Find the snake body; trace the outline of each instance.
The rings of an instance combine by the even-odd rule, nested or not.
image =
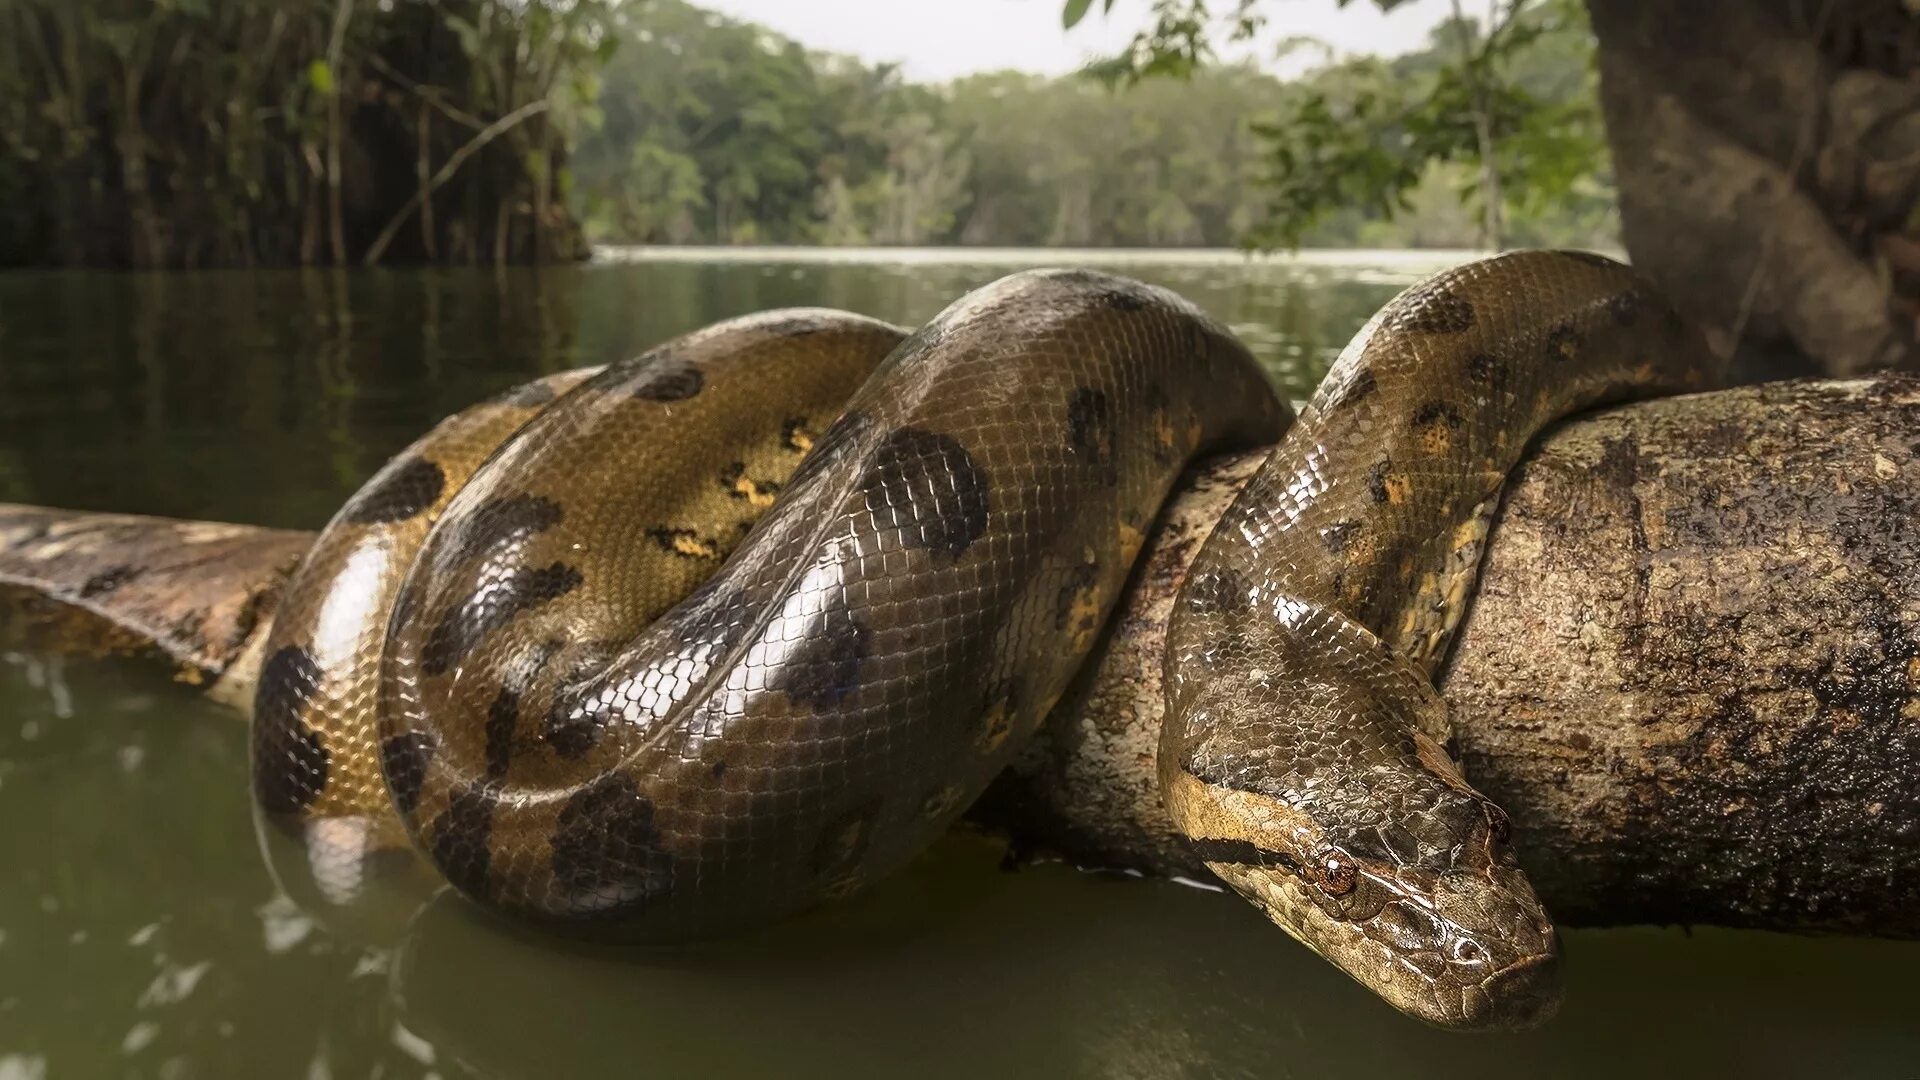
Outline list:
[[[378,473],[322,533],[276,617],[256,701],[253,786],[264,815],[304,837],[315,875],[354,876],[369,854],[408,841],[468,897],[518,918],[654,942],[710,935],[766,921],[856,889],[917,852],[970,802],[1047,713],[1094,645],[1161,502],[1196,455],[1273,442],[1292,419],[1244,348],[1220,325],[1168,291],[1092,272],[1033,271],[975,290],[913,334],[841,312],[782,312],[723,323],[598,371],[554,375],[449,419]],[[1409,1012],[1448,1026],[1508,1026],[1538,1018],[1552,1001],[1553,931],[1505,847],[1505,817],[1464,782],[1445,752],[1447,722],[1430,677],[1464,608],[1501,480],[1541,425],[1594,402],[1697,384],[1687,332],[1625,268],[1598,257],[1530,252],[1476,263],[1408,290],[1365,329],[1194,564],[1171,630],[1161,777],[1168,808],[1218,874],[1298,937]]]
[[[1708,350],[1647,284],[1615,261],[1573,252],[1518,252],[1464,265],[1411,288],[1379,312],[1339,357],[1291,432],[1232,504],[1197,559],[1175,605],[1166,658],[1168,709],[1158,757],[1162,793],[1175,820],[1222,879],[1305,943],[1406,1011],[1447,1027],[1514,1027],[1544,1019],[1556,1002],[1557,944],[1551,924],[1508,848],[1508,818],[1464,781],[1447,751],[1452,725],[1431,680],[1467,604],[1501,486],[1532,437],[1553,420],[1600,403],[1704,386],[1712,376]]]

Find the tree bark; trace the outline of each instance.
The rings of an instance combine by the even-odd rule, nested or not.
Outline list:
[[[1920,379],[1892,377],[1869,381],[1777,384],[1635,405],[1565,425],[1539,445],[1511,482],[1474,601],[1442,681],[1467,777],[1511,812],[1520,856],[1557,918],[1571,924],[1679,922],[1920,936],[1920,929],[1920,642]],[[975,820],[1013,835],[1018,850],[1055,852],[1080,862],[1204,878],[1206,872],[1165,820],[1155,785],[1162,631],[1186,565],[1261,454],[1210,462],[1167,510],[1104,643],[1036,741],[975,808]],[[273,603],[310,534],[0,506],[0,580],[37,601],[14,619],[46,646],[156,649],[235,698],[247,698]]]
[[[1920,84],[1912,76],[1920,45],[1920,15],[1896,0],[1702,0],[1679,15],[1670,6],[1623,0],[1587,0],[1599,47],[1601,98],[1617,174],[1624,239],[1635,264],[1709,332],[1716,348],[1751,374],[1813,369],[1837,375],[1920,363],[1915,334],[1920,298]]]
[[[1920,679],[1920,380],[1892,378],[1872,382],[1780,384],[1636,405],[1565,426],[1536,449],[1514,479],[1494,531],[1479,589],[1442,681],[1467,777],[1511,812],[1519,855],[1555,916],[1573,924],[1684,922],[1914,936],[1920,925]],[[1214,462],[1167,512],[1097,660],[1018,763],[996,783],[975,814],[1026,843],[1086,863],[1206,877],[1161,810],[1155,780],[1163,631],[1183,570],[1260,455]]]

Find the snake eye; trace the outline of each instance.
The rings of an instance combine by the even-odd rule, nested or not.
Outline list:
[[[1320,867],[1320,886],[1325,893],[1334,897],[1345,896],[1353,890],[1357,882],[1357,871],[1353,864],[1336,854],[1329,854],[1322,861]]]

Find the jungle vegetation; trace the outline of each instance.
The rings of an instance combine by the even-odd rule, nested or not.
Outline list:
[[[1460,93],[1449,60],[1479,30],[1471,18],[1448,21],[1424,49],[1402,57],[1349,59],[1286,82],[1246,65],[1192,65],[1177,79],[1153,79],[1109,65],[1081,75],[1051,78],[1008,72],[981,74],[941,85],[914,84],[892,67],[811,51],[778,34],[674,0],[649,0],[632,17],[602,77],[596,124],[582,134],[573,163],[590,236],[607,242],[1064,246],[1469,246],[1490,238],[1520,243],[1609,244],[1617,226],[1593,88],[1591,35],[1578,4],[1552,0],[1526,10],[1497,41],[1509,105],[1525,100],[1528,183],[1514,185],[1504,230],[1489,238],[1481,216],[1471,157],[1399,152],[1403,141],[1461,139],[1446,95]],[[1342,126],[1365,128],[1370,148],[1317,164],[1318,194],[1307,192],[1287,156],[1303,145],[1330,149]],[[1432,98],[1435,122],[1386,113],[1386,98]],[[1384,170],[1392,175],[1391,198],[1347,199]]]
[[[1053,79],[1003,71],[932,86],[906,80],[896,68],[809,50],[766,29],[666,0],[0,0],[0,265],[186,266],[554,261],[582,256],[587,238],[609,243],[944,244],[1013,246],[1250,245],[1466,246],[1488,238],[1466,158],[1405,161],[1347,152],[1322,164],[1336,207],[1307,206],[1281,134],[1371,124],[1382,148],[1404,143],[1410,131],[1377,107],[1390,88],[1445,88],[1446,58],[1473,23],[1443,26],[1426,49],[1401,58],[1342,61],[1288,83],[1248,65],[1204,65],[1183,80],[1143,79],[1113,70]],[[1610,243],[1616,226],[1591,87],[1591,36],[1566,0],[1549,0],[1510,40],[1504,64],[1540,105],[1540,158],[1553,177],[1552,198],[1510,198],[1504,238],[1523,243]],[[1349,188],[1383,168],[1393,173],[1393,201],[1348,199]]]
[[[1885,367],[1920,367],[1920,8],[1910,0],[1693,0],[1683,5],[1604,0],[1485,0],[1481,23],[1462,19],[1463,0],[1452,0],[1455,19],[1436,36],[1438,66],[1424,78],[1377,81],[1352,96],[1308,94],[1283,123],[1268,127],[1276,198],[1254,235],[1296,239],[1314,222],[1360,207],[1387,213],[1406,206],[1425,170],[1443,165],[1470,169],[1466,189],[1490,248],[1536,243],[1519,224],[1529,205],[1564,206],[1579,193],[1597,118],[1610,154],[1623,243],[1634,264],[1707,333],[1708,345],[1746,375],[1815,371],[1850,374]],[[1162,76],[1198,78],[1210,67],[1217,41],[1246,37],[1287,10],[1274,0],[1160,0],[1101,0],[1104,10],[1133,4],[1151,11],[1149,27],[1101,67],[1113,81],[1138,83]],[[1582,20],[1591,27],[1599,113],[1578,99],[1559,96],[1528,69],[1529,55],[1552,46]],[[1085,18],[1094,0],[1063,0],[1063,23]],[[1404,0],[1370,0],[1388,12]]]
[[[577,257],[586,250],[567,206],[566,150],[595,100],[597,71],[617,42],[609,30],[620,0],[0,0],[0,265],[187,266],[374,263],[383,261],[528,262]]]

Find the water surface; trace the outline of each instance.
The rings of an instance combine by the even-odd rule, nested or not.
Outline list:
[[[147,667],[9,655],[0,675],[0,1078],[130,1075],[199,1077],[722,1076],[1504,1077],[1662,1075],[1920,1075],[1920,945],[1714,931],[1632,930],[1568,934],[1569,999],[1547,1029],[1512,1037],[1450,1037],[1393,1014],[1232,897],[1048,864],[1007,873],[992,840],[959,833],[864,899],[733,944],[667,953],[607,952],[520,937],[443,898],[415,912],[398,896],[392,926],[322,925],[279,893],[262,863],[248,812],[242,723]],[[0,275],[0,500],[315,528],[386,457],[446,413],[536,373],[611,360],[721,317],[783,305],[824,304],[917,324],[972,286],[1033,262],[1096,264],[1175,288],[1230,323],[1293,398],[1303,398],[1347,337],[1397,288],[1451,259],[1426,253],[1364,253],[1257,262],[1230,253],[637,252],[560,270]]]

